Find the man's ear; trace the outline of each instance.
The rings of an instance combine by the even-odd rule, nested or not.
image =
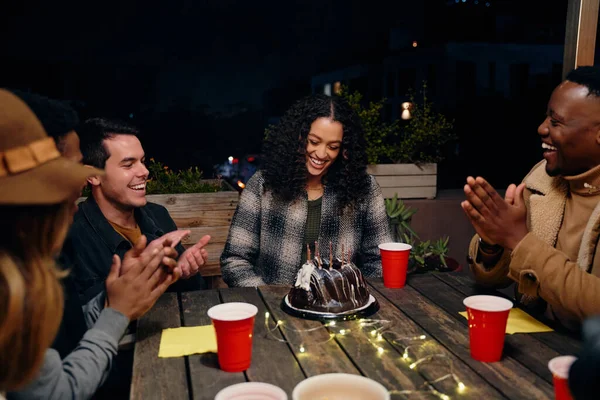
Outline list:
[[[100,181],[100,177],[95,175],[94,176],[88,177],[87,180],[88,183],[93,186],[99,186],[101,182]],[[84,167],[93,168],[92,166],[86,165]]]

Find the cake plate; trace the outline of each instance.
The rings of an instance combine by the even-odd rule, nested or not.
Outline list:
[[[288,314],[299,318],[322,321],[330,321],[334,320],[339,321],[350,320],[354,320],[367,317],[373,314],[379,310],[379,304],[376,298],[370,294],[367,304],[360,308],[339,313],[333,313],[312,311],[293,307],[289,302],[288,295],[286,294],[281,303],[281,309]]]

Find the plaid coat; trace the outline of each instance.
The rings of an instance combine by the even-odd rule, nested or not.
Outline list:
[[[242,286],[258,286],[268,284],[293,284],[300,266],[305,262],[301,260],[308,209],[308,199],[304,198],[291,202],[283,202],[274,198],[271,192],[264,192],[264,177],[260,171],[252,176],[241,195],[239,204],[234,215],[225,247],[221,257],[221,270],[224,281],[231,287]],[[393,241],[383,199],[381,189],[372,176],[370,182],[371,189],[367,198],[355,206],[352,212],[346,211],[341,217],[339,213],[339,205],[336,195],[326,187],[323,196],[321,222],[318,242],[320,254],[323,258],[329,258],[329,243],[332,241],[334,256],[341,258],[341,244],[346,253],[350,250],[351,258],[367,278],[381,276],[381,262],[378,244]]]

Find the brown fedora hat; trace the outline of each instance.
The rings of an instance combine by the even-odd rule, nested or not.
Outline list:
[[[102,175],[103,171],[85,166],[69,160],[61,156],[53,139],[47,135],[40,122],[34,114],[20,98],[6,90],[0,88],[0,205],[58,204],[71,198],[83,187],[87,178],[94,175]]]

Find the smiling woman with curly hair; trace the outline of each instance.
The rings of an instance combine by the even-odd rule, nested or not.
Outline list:
[[[261,170],[249,180],[233,218],[227,242],[221,258],[221,267],[224,280],[230,286],[256,286],[266,284],[292,284],[299,268],[306,257],[306,244],[313,245],[316,241],[320,255],[329,255],[330,243],[333,249],[333,257],[341,257],[341,248],[349,249],[351,258],[361,269],[365,277],[381,276],[381,262],[377,244],[392,241],[381,190],[373,177],[367,174],[364,134],[358,117],[346,101],[338,96],[313,95],[301,99],[286,112],[277,126],[270,131],[264,145]]]

